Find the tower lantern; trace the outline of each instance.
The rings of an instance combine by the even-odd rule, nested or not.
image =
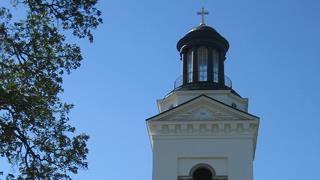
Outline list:
[[[202,21],[199,26],[192,29],[182,38],[178,41],[177,45],[177,49],[180,53],[181,58],[183,63],[181,64],[183,65],[182,78],[177,80],[175,86],[184,89],[232,89],[232,85],[231,81],[224,73],[224,61],[226,58],[226,52],[228,51],[229,45],[228,41],[222,36],[213,28],[204,24],[204,15],[209,14],[202,9],[202,11],[197,13],[202,16]]]

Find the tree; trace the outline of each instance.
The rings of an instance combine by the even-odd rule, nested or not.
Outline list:
[[[62,83],[64,74],[68,74],[74,69],[78,68],[82,59],[81,52],[78,45],[68,43],[64,31],[69,30],[77,38],[88,38],[91,43],[94,39],[91,30],[96,28],[102,22],[101,13],[96,7],[97,0],[11,0],[12,5],[26,10],[26,18],[21,20],[15,20],[9,8],[0,7],[0,156],[6,158],[9,163],[18,167],[19,172],[14,175],[9,173],[6,179],[71,179],[70,175],[77,173],[79,168],[87,168],[87,157],[88,149],[86,144],[89,136],[83,133],[75,135],[75,128],[68,124],[68,113],[73,106],[62,101],[58,96],[63,92]]]

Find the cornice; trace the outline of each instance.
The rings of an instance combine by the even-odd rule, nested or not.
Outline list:
[[[259,123],[254,120],[235,120],[233,121],[164,121],[148,122],[148,128],[149,132],[153,137],[158,136],[206,136],[214,138],[214,137],[229,136],[248,136],[256,135]]]

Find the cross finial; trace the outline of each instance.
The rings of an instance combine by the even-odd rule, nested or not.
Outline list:
[[[198,12],[197,11],[197,15],[201,15],[201,19],[202,17],[200,25],[205,25],[205,23],[204,19],[205,15],[208,15],[209,13],[209,12],[204,10],[204,8],[202,8],[202,10]]]

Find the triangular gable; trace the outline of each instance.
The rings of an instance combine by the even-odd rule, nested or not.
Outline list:
[[[170,121],[174,121],[185,120],[183,121],[192,120],[202,120],[206,121],[211,120],[246,120],[259,119],[259,118],[246,112],[236,109],[228,105],[214,99],[205,95],[201,95],[196,97],[178,106],[163,112],[146,120],[149,121],[164,121],[162,120]]]

